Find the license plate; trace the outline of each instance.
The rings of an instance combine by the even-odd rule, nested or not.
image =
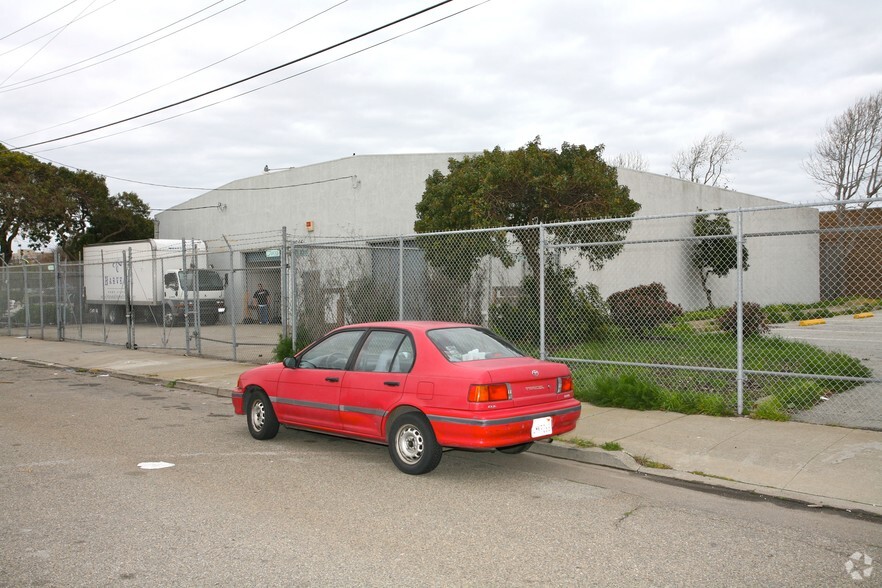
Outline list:
[[[551,435],[553,431],[552,426],[552,417],[543,417],[534,419],[532,425],[531,433],[533,438],[536,438]]]

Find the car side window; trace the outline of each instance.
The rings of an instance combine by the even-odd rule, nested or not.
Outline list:
[[[341,370],[345,368],[355,347],[365,331],[358,330],[356,331],[346,331],[332,335],[317,344],[302,355],[299,360],[299,367],[309,369],[330,369]]]
[[[354,367],[355,371],[372,372],[391,372],[396,371],[393,366],[403,342],[411,343],[404,333],[389,331],[373,331],[368,336],[359,354]]]

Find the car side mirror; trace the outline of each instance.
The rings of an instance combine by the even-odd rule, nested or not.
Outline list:
[[[287,357],[283,359],[283,365],[287,368],[293,369],[298,367],[299,362],[297,358],[293,357]]]

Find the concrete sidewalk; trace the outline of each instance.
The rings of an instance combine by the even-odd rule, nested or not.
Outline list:
[[[536,444],[532,451],[551,456],[636,471],[798,501],[810,505],[865,512],[882,516],[882,432],[800,423],[731,418],[600,408],[585,404],[577,429],[563,438],[600,444],[616,441],[624,451],[606,451],[596,448],[584,449],[570,443]],[[60,342],[0,336],[0,359],[105,372],[123,378],[152,383],[175,383],[175,387],[188,389],[228,397],[240,373],[254,366],[249,364],[149,352],[75,342]],[[639,465],[649,460],[670,469]]]

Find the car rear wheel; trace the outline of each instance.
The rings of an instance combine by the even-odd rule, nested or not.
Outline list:
[[[398,416],[392,423],[388,431],[387,438],[391,459],[398,469],[405,473],[413,475],[420,475],[430,472],[435,469],[440,462],[442,455],[442,449],[437,442],[433,429],[424,415],[415,411]]]
[[[260,440],[266,440],[274,438],[277,434],[279,429],[279,423],[268,397],[263,392],[255,392],[249,398],[247,414],[249,432],[253,438]]]
[[[530,448],[533,444],[533,442],[528,442],[526,443],[517,445],[502,447],[497,448],[497,451],[507,454],[517,454],[522,453]]]

